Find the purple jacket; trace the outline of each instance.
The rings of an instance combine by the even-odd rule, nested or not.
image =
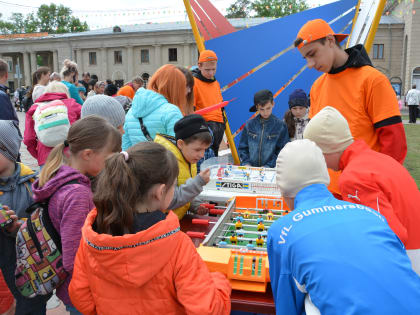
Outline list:
[[[56,175],[51,179],[42,187],[38,186],[38,179],[33,185],[33,200],[37,202],[50,198],[49,205],[49,212],[53,225],[61,237],[63,254],[63,264],[65,269],[71,275],[67,278],[65,283],[57,289],[57,296],[67,305],[72,305],[68,293],[68,286],[70,282],[76,253],[78,249],[81,237],[81,230],[88,214],[94,207],[90,183],[89,179],[78,171],[66,165],[60,167]],[[77,184],[63,185],[70,181],[78,180]]]

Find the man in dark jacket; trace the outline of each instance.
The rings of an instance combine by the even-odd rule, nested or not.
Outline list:
[[[7,92],[8,87],[6,85],[8,77],[8,64],[2,59],[0,59],[0,120],[11,120],[15,122],[18,127],[19,121],[15,109],[12,104],[9,96]]]

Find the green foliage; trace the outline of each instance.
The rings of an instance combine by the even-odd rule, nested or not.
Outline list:
[[[20,13],[13,13],[7,22],[2,20],[0,14],[0,32],[4,34],[28,33],[41,32],[47,32],[51,34],[59,33],[80,32],[88,30],[88,26],[86,22],[82,22],[77,18],[73,16],[70,8],[65,7],[62,5],[57,5],[53,4],[47,5],[44,4],[39,7],[36,15],[34,13],[30,13],[25,17]]]
[[[308,5],[307,5],[305,0],[236,0],[227,10],[226,18],[234,18],[257,17],[282,17],[308,9]]]
[[[13,29],[13,24],[9,22],[5,21],[4,21],[1,19],[2,15],[2,13],[0,13],[0,33],[4,34],[8,34],[8,29],[9,31],[12,27]]]
[[[227,9],[227,13],[226,18],[244,18],[249,17],[251,16],[252,6],[252,1],[250,0],[237,0]]]

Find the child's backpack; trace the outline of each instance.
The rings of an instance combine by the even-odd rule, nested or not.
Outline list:
[[[64,282],[68,275],[67,271],[64,269],[62,257],[62,246],[60,236],[52,224],[48,211],[48,204],[49,200],[40,203],[36,203],[30,206],[26,211],[28,214],[28,218],[24,220],[17,234],[16,241],[16,256],[17,260],[15,272],[15,283],[17,288],[22,295],[29,298],[41,295],[47,295],[51,293]],[[63,185],[75,184],[78,181],[74,180]]]
[[[67,137],[68,131],[70,127],[70,122],[68,116],[68,110],[66,105],[60,100],[54,100],[50,102],[39,103],[33,115],[33,117],[35,124],[35,131],[39,141],[46,146],[53,147],[63,142]]]

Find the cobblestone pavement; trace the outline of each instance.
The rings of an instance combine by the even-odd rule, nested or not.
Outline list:
[[[27,150],[26,146],[24,144],[22,140],[22,142],[20,151],[21,155],[21,161],[32,169],[35,170],[39,170],[39,167],[37,163],[37,160],[33,158]],[[25,125],[25,113],[21,112],[17,112],[17,113],[19,120],[19,124],[20,130],[23,137]]]

